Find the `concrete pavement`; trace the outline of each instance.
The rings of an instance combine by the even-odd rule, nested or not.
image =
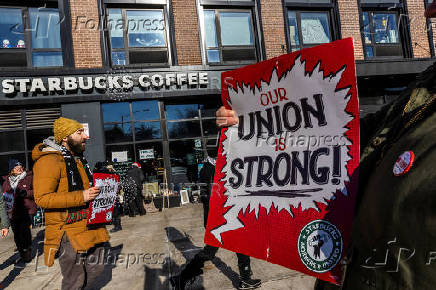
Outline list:
[[[162,212],[151,213],[133,218],[123,217],[122,222],[123,230],[111,235],[109,255],[106,259],[105,272],[94,285],[91,289],[145,289],[150,290],[171,289],[168,282],[170,276],[178,274],[186,261],[190,259],[204,246],[203,242],[204,230],[201,204],[191,204],[178,208],[166,209]],[[14,252],[13,232],[5,239],[0,240],[0,289],[60,289],[62,278],[58,261],[50,269],[43,264],[42,250],[43,228],[32,229],[34,240],[34,249],[40,253],[24,269],[13,265],[13,261],[18,258],[18,254]],[[215,259],[211,262],[206,263],[203,276],[198,277],[188,289],[203,289],[212,290],[235,289],[238,283],[238,272],[236,255],[228,250],[220,249]],[[313,289],[314,279],[283,267],[253,258],[251,264],[254,278],[262,279],[262,290],[300,289]]]

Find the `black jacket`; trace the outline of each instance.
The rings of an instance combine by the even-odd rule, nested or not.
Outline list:
[[[134,181],[138,189],[138,193],[141,193],[142,191],[142,185],[145,179],[145,177],[141,169],[136,167],[133,167],[127,171],[126,175],[132,178]]]

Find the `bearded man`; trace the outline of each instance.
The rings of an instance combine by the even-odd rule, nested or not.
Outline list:
[[[103,271],[104,263],[87,263],[90,259],[95,260],[94,254],[99,256],[104,249],[102,243],[109,241],[109,236],[104,225],[91,228],[87,228],[87,214],[88,202],[94,199],[99,193],[99,188],[92,186],[92,176],[86,161],[83,156],[86,142],[89,138],[85,133],[82,125],[77,121],[61,117],[55,121],[53,126],[54,136],[46,139],[40,144],[36,145],[32,152],[32,157],[35,162],[34,167],[34,195],[36,203],[45,210],[45,224],[44,259],[47,266],[53,266],[55,255],[58,251],[61,270],[63,276],[62,289],[83,289],[86,285],[90,285]]]

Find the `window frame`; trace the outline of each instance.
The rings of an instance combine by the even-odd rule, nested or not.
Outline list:
[[[300,1],[288,1],[284,0],[283,3],[284,7],[283,8],[285,21],[285,36],[287,48],[287,53],[298,51],[298,50],[310,47],[317,45],[323,44],[323,43],[304,45],[302,36],[301,27],[301,13],[327,13],[327,19],[329,23],[330,42],[343,38],[341,36],[340,26],[339,9],[336,0],[331,0],[330,3],[313,3],[313,1],[302,0]],[[298,35],[300,43],[299,46],[301,48],[293,50],[293,47],[298,47],[291,44],[290,34],[289,17],[289,12],[296,12],[297,23],[298,27]]]
[[[359,21],[364,61],[395,60],[408,58],[412,58],[413,56],[409,25],[408,14],[404,11],[407,11],[403,0],[389,3],[388,1],[381,3],[363,3],[359,0]],[[379,56],[367,57],[365,49],[366,49],[364,31],[363,12],[374,13],[383,13],[387,14],[396,13],[397,29],[399,40],[399,45],[401,46],[402,56]],[[374,43],[370,46],[375,47],[374,45],[381,47],[396,46],[391,44],[386,45]],[[374,35],[372,21],[369,22],[371,35]]]
[[[104,11],[104,35],[107,46],[107,55],[108,65],[113,68],[119,68],[128,67],[132,68],[149,67],[169,67],[172,62],[172,43],[169,31],[171,29],[169,25],[169,18],[167,5],[146,5],[140,8],[136,5],[132,6],[127,4],[125,5],[117,4],[116,6],[107,4],[103,9]],[[165,47],[128,47],[128,30],[126,18],[127,16],[127,11],[162,11],[165,25]],[[112,40],[108,24],[109,16],[109,9],[120,9],[123,22],[123,40],[124,48],[112,48]],[[167,62],[157,63],[142,63],[130,64],[129,59],[130,57],[128,53],[132,51],[166,51],[167,57]],[[112,58],[112,52],[124,52],[126,56],[126,64],[122,65],[114,64]]]
[[[200,30],[200,36],[202,59],[203,64],[207,66],[228,66],[253,64],[259,61],[263,60],[265,53],[263,49],[262,37],[259,35],[259,31],[258,2],[254,0],[250,1],[231,1],[203,0],[198,0],[197,2],[198,18]],[[253,37],[253,45],[229,46],[223,47],[228,50],[246,48],[252,48],[255,55],[255,60],[239,60],[223,61],[222,54],[223,49],[221,37],[221,28],[220,21],[218,17],[220,12],[250,12],[250,21],[251,25],[250,29]],[[214,10],[217,41],[218,46],[214,49],[219,51],[220,62],[209,62],[207,56],[208,48],[206,42],[205,19],[204,12],[208,10]]]
[[[26,55],[26,66],[0,66],[0,71],[9,70],[17,70],[30,69],[47,70],[60,69],[66,67],[66,61],[65,52],[63,46],[62,34],[61,31],[59,36],[61,43],[61,48],[32,48],[32,32],[30,20],[30,8],[42,8],[35,6],[30,6],[4,5],[0,5],[0,8],[11,9],[20,9],[21,11],[22,22],[24,31],[23,34],[24,34],[25,48],[20,48],[6,49],[0,48],[0,54],[5,53],[19,54],[24,52]],[[37,67],[33,65],[33,54],[38,52],[61,52],[63,65],[61,66],[43,66]],[[57,9],[59,17],[61,17],[61,11],[57,4],[52,1],[48,1],[43,8],[52,9]]]
[[[374,14],[384,14],[395,15],[395,19],[396,21],[397,27],[400,20],[400,17],[396,11],[371,10],[363,10],[362,13],[362,21],[363,19],[363,13],[368,13],[368,21],[370,37],[371,43],[367,44],[365,39],[364,30],[362,30],[363,36],[363,46],[364,56],[368,59],[378,59],[382,58],[389,59],[393,58],[393,59],[401,57],[396,55],[388,56],[380,56],[378,58],[375,54],[373,57],[368,57],[366,53],[366,48],[371,47],[374,55],[377,47],[381,47],[390,48],[388,47],[396,48],[400,48],[400,49],[404,57],[403,43],[400,35],[401,31],[397,28],[398,38],[398,43],[377,43],[375,39],[375,34],[376,36],[373,19]],[[362,25],[362,29],[364,29],[364,25]]]
[[[250,64],[255,63],[258,59],[258,52],[257,54],[255,35],[253,19],[252,11],[248,9],[229,9],[225,8],[221,9],[214,8],[216,9],[205,8],[207,9],[203,9],[203,17],[205,11],[214,11],[217,41],[217,47],[212,48],[208,48],[206,44],[206,38],[204,39],[206,63],[211,66],[216,65],[229,65]],[[220,13],[225,13],[228,12],[249,12],[250,17],[250,21],[251,27],[250,26],[251,33],[253,37],[253,45],[223,45],[221,37],[221,25],[219,17]],[[255,60],[241,60],[223,61],[223,50],[235,50],[237,49],[252,49],[255,54]],[[209,62],[207,56],[207,51],[210,49],[219,51],[220,62]]]
[[[429,41],[430,51],[430,55],[431,57],[435,57],[435,40],[433,30],[432,20],[427,18],[426,21],[427,32]],[[432,2],[429,1],[431,0],[424,0],[425,9],[427,9],[430,4],[436,0],[432,0]]]

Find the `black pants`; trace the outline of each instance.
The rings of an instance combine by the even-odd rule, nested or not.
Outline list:
[[[11,224],[12,230],[14,234],[14,240],[18,250],[20,254],[25,250],[27,250],[31,248],[32,244],[32,239],[30,227],[31,223],[30,216],[26,214],[24,216],[11,219]]]
[[[62,290],[76,290],[83,289],[87,286],[91,286],[98,276],[104,272],[104,247],[101,245],[96,246],[91,249],[85,254],[78,254],[72,247],[66,235],[64,233],[59,251],[59,262],[63,278],[62,281]]]
[[[146,211],[143,204],[143,196],[140,194],[138,194],[135,200],[136,208],[139,214],[142,215],[146,214]]]
[[[116,228],[121,228],[121,206],[118,201],[116,201],[112,215],[112,223],[115,227]]]

